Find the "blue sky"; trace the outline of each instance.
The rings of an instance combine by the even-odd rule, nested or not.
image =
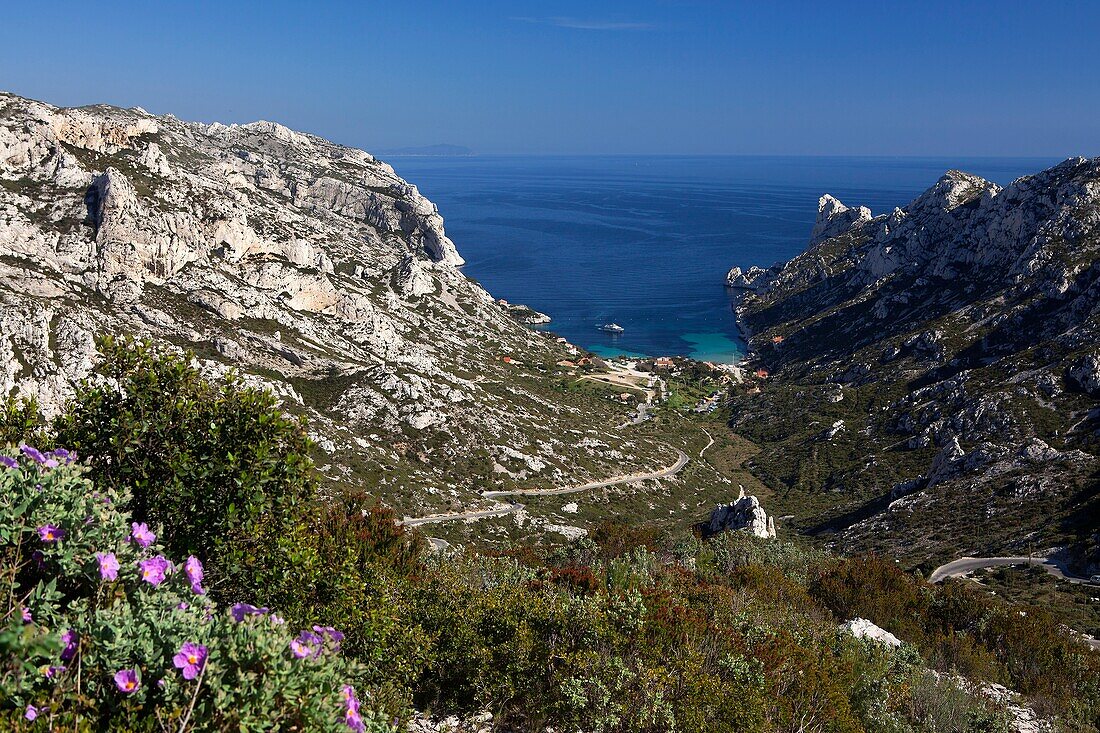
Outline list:
[[[1039,156],[1100,155],[1100,2],[933,1],[913,2],[728,2],[639,0],[627,3],[414,1],[301,3],[276,0],[262,2],[6,2],[0,58],[0,88],[63,105],[105,102],[206,121],[274,120],[367,150],[444,143],[465,145],[483,153]]]

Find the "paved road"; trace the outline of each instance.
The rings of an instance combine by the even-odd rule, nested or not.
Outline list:
[[[573,487],[550,489],[523,489],[508,491],[484,491],[482,497],[489,498],[512,496],[544,496],[574,493],[620,484],[665,477],[679,473],[689,460],[686,454],[677,449],[678,456],[676,462],[665,468],[649,473],[627,475],[601,481],[592,482]],[[503,516],[514,513],[524,508],[524,504],[514,503],[508,506],[491,509],[445,514],[430,515],[424,517],[406,518],[398,523],[407,527],[442,522]]]
[[[949,577],[954,577],[967,574],[976,570],[994,567],[1022,565],[1042,565],[1047,572],[1055,576],[1073,583],[1088,583],[1087,579],[1066,574],[1062,566],[1049,558],[1020,556],[1007,556],[1003,557],[978,558],[966,557],[950,562],[935,569],[929,577],[929,582],[937,583]]]

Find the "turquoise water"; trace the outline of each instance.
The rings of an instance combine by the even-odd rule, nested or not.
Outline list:
[[[468,263],[464,270],[497,297],[528,305],[553,317],[549,329],[600,355],[686,355],[719,362],[734,361],[743,349],[723,282],[730,266],[768,266],[803,251],[815,218],[818,198],[828,192],[850,205],[868,205],[876,215],[906,204],[951,168],[961,168],[1003,184],[1058,162],[1038,159],[987,159],[756,157],[475,157],[459,158],[394,158],[388,162],[439,206],[448,233]],[[599,324],[620,323],[626,331],[618,335],[599,331]]]
[[[630,351],[626,349],[618,348],[613,345],[597,344],[584,347],[600,357],[611,358],[622,356],[630,358],[645,358],[652,355],[639,352]]]
[[[688,356],[701,361],[709,361],[719,363],[734,363],[738,355],[742,354],[740,340],[735,341],[724,333],[685,333],[680,337],[692,346]]]

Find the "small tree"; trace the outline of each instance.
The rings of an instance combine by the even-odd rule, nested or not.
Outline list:
[[[273,604],[291,595],[302,597],[300,584],[313,576],[317,558],[309,542],[301,542],[307,513],[314,504],[315,490],[309,440],[302,422],[283,413],[271,393],[247,387],[234,374],[217,381],[207,380],[192,363],[191,355],[179,356],[155,348],[147,342],[103,337],[97,343],[102,360],[93,377],[83,382],[65,413],[55,421],[56,442],[91,458],[91,477],[97,484],[124,490],[133,496],[129,508],[135,519],[161,528],[166,546],[179,557],[194,554],[210,558],[210,586],[214,597],[231,601],[250,596]]]

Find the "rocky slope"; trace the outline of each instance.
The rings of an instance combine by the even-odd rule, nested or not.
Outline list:
[[[636,465],[658,465],[666,458],[615,431],[621,409],[553,387],[545,369],[565,356],[564,345],[519,323],[505,307],[456,269],[462,262],[434,205],[384,163],[365,153],[265,121],[242,125],[202,124],[106,106],[66,109],[0,93],[0,388],[6,395],[36,397],[45,413],[54,413],[93,366],[96,333],[133,333],[192,350],[215,373],[233,368],[277,391],[290,409],[307,413],[331,464],[323,467],[335,485],[371,487],[402,512],[444,510],[479,502],[477,488],[528,481],[574,481],[614,473],[625,459]]]
[[[874,217],[866,207],[852,208],[824,195],[808,249],[792,261],[767,269],[731,270],[726,283],[742,295],[736,309],[758,360],[771,373],[762,392],[739,398],[735,426],[770,446],[756,461],[756,470],[784,495],[804,531],[839,534],[835,541],[847,548],[890,548],[919,563],[962,549],[972,554],[1073,543],[1096,563],[1100,434],[1100,161],[1076,158],[1003,188],[973,175],[951,170],[907,207]]]

